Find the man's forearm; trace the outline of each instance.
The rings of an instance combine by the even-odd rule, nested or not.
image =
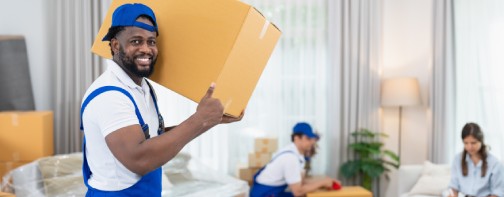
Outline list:
[[[157,137],[152,138],[145,141],[139,145],[139,152],[135,155],[140,155],[139,160],[142,161],[144,170],[142,171],[141,175],[149,172],[163,165],[177,155],[184,146],[192,140],[207,130],[209,130],[197,119],[192,116],[183,122],[179,125],[175,127],[170,127],[169,132],[163,134]]]

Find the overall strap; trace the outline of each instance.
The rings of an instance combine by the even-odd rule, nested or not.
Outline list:
[[[157,95],[156,95],[154,90],[152,86],[148,80],[145,80],[147,85],[149,86],[151,96],[153,99],[156,110],[158,114],[160,114],[159,111],[159,109],[157,103]]]
[[[147,84],[149,87],[151,96],[153,99],[153,100],[156,110],[158,117],[159,124],[158,129],[158,135],[161,135],[164,131],[165,126],[164,125],[164,120],[162,116],[159,111],[159,109],[157,103],[157,95],[155,93],[154,89],[150,83],[149,84],[148,80],[145,80]]]
[[[139,121],[140,126],[141,126],[145,136],[147,140],[149,136],[149,132],[148,125],[144,121],[136,104],[132,96],[129,92],[122,88],[114,86],[104,86],[95,90],[88,95],[81,106],[80,115],[81,122],[80,127],[81,131],[84,131],[83,123],[82,119],[83,113],[87,106],[94,98],[103,93],[109,91],[117,91],[127,96],[131,100],[134,105],[135,109],[135,113]],[[87,162],[86,147],[86,139],[84,135],[82,146],[83,156],[83,165],[82,167],[84,183],[89,188],[91,188],[88,183],[88,181],[92,173],[89,166]]]
[[[82,131],[84,130],[83,125],[82,117],[85,109],[92,99],[101,94],[108,91],[117,91],[122,93],[128,97],[132,102],[134,105],[135,109],[135,113],[139,121],[140,126],[141,126],[143,131],[146,135],[146,139],[148,139],[148,126],[144,121],[141,115],[138,107],[135,101],[130,93],[124,89],[119,87],[113,86],[103,86],[93,91],[84,101],[82,105],[80,113],[81,115],[81,123],[80,128]],[[157,110],[157,105],[156,108]]]

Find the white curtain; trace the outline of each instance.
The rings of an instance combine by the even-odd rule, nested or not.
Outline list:
[[[352,0],[342,0],[338,1],[329,1],[328,7],[329,11],[328,25],[329,29],[329,54],[330,60],[328,77],[328,135],[331,141],[328,154],[330,159],[327,164],[329,175],[336,176],[339,172],[339,165],[354,157],[348,146],[351,142],[350,133],[360,128],[366,128],[378,132],[380,128],[379,116],[380,98],[380,58],[381,36],[380,32],[381,22],[382,1]]]
[[[491,148],[491,153],[495,155],[500,159],[504,159],[504,131],[504,101],[504,77],[501,76],[504,72],[504,35],[504,1],[498,0],[481,0],[477,1],[467,0],[454,0],[455,14],[455,32],[456,89],[454,97],[456,101],[455,130],[451,131],[454,139],[457,139],[454,144],[450,147],[451,155],[456,153],[462,151],[463,147],[462,141],[460,137],[461,129],[466,122],[476,122],[481,126],[485,135],[485,141]]]
[[[307,121],[323,135],[322,139],[319,143],[320,151],[313,161],[314,173],[325,174],[327,161],[329,139],[326,135],[327,131],[327,99],[326,95],[327,87],[327,32],[326,23],[327,19],[326,0],[299,0],[295,1],[275,0],[246,0],[245,2],[254,6],[271,21],[281,29],[282,35],[260,79],[247,107],[244,119],[238,123],[217,126],[188,144],[183,150],[213,168],[222,172],[234,174],[239,166],[246,166],[248,159],[248,154],[253,152],[253,139],[257,137],[278,137],[279,147],[287,145],[290,141],[290,137],[294,124],[299,121]],[[177,124],[194,112],[196,104],[156,84],[155,88],[159,98],[159,104],[167,126]]]
[[[50,0],[48,8],[50,31],[50,43],[54,43],[51,55],[50,60],[55,66],[56,77],[55,107],[55,137],[54,141],[55,145],[55,153],[60,154],[81,151],[82,134],[79,130],[80,122],[80,105],[82,97],[85,91],[95,78],[99,76],[103,71],[101,59],[96,56],[91,54],[90,49],[95,37],[102,22],[110,1],[90,0],[79,0],[75,1],[59,0]]]
[[[454,13],[453,0],[440,0],[434,2],[433,33],[433,63],[430,69],[430,94],[428,111],[430,115],[431,130],[428,134],[429,144],[428,156],[430,161],[437,163],[449,163],[453,156],[455,151],[453,146],[458,139],[454,133],[458,133],[459,128],[455,128],[455,104],[454,100],[456,90],[455,85],[455,74],[454,43],[454,34],[453,29],[455,25],[453,15]]]

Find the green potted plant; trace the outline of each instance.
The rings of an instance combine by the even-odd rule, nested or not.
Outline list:
[[[384,133],[376,132],[372,132],[367,129],[362,129],[355,131],[351,134],[354,139],[353,143],[349,144],[349,148],[354,151],[354,158],[346,162],[340,167],[340,171],[343,176],[348,179],[352,178],[356,178],[361,181],[361,185],[365,188],[371,191],[373,180],[379,177],[386,172],[390,171],[390,167],[399,168],[400,164],[400,159],[396,154],[389,150],[383,150],[383,144],[380,140],[380,137],[384,138],[389,137]],[[392,160],[386,160],[387,157]]]

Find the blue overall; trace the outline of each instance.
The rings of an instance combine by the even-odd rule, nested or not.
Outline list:
[[[88,181],[92,173],[87,162],[86,151],[86,140],[84,136],[83,145],[83,165],[82,167],[84,182],[88,189],[86,196],[96,196],[100,197],[104,196],[108,197],[119,196],[161,196],[161,189],[162,191],[161,183],[162,171],[161,167],[158,168],[141,177],[139,181],[133,185],[125,189],[117,191],[102,191],[89,186]],[[91,100],[102,93],[109,91],[117,91],[122,93],[128,97],[133,102],[135,109],[135,113],[139,121],[139,123],[147,139],[149,139],[149,127],[145,123],[135,102],[131,94],[124,89],[114,86],[104,86],[93,91],[85,100],[82,105],[80,113],[81,115],[81,129],[83,132],[82,116],[85,109]],[[164,124],[160,121],[164,121],[159,113],[156,98],[151,85],[147,82],[150,87],[150,93],[153,99],[160,123],[158,130],[158,134],[161,134],[164,129]]]
[[[289,186],[286,184],[278,186],[270,186],[258,183],[257,180],[258,175],[263,171],[266,166],[265,166],[258,170],[258,172],[254,175],[253,180],[253,185],[250,192],[250,197],[293,197],[293,194],[290,192],[285,192],[285,189]],[[269,163],[273,162],[273,161],[281,155],[285,153],[289,153],[297,155],[297,154],[292,151],[285,151],[276,155]]]

